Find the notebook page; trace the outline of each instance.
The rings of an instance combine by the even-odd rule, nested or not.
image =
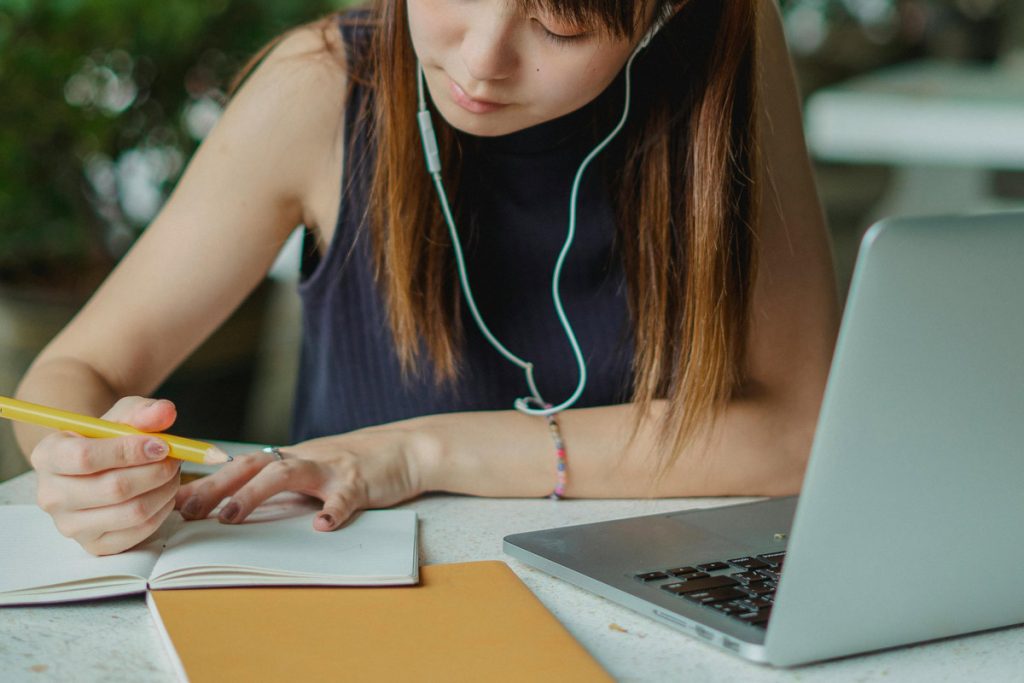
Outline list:
[[[146,579],[157,560],[162,543],[160,532],[144,545],[117,555],[98,557],[89,554],[76,542],[61,535],[56,529],[50,516],[35,505],[0,505],[0,604],[15,604],[56,602],[137,593],[145,590]]]
[[[316,512],[305,509],[298,515],[266,518],[235,525],[221,524],[215,519],[188,522],[170,538],[152,573],[151,588],[241,585],[365,585],[415,583],[418,575],[416,514],[407,510],[372,510],[359,513],[353,522],[333,532],[315,531],[312,525]]]

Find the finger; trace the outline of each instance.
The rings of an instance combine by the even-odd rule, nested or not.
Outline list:
[[[331,531],[339,527],[349,520],[356,510],[356,506],[347,497],[340,493],[334,493],[326,496],[322,510],[315,518],[313,524],[315,530],[322,531]]]
[[[78,511],[61,517],[57,522],[57,527],[63,535],[76,539],[87,538],[97,538],[108,532],[130,529],[143,524],[166,505],[170,500],[173,509],[174,495],[177,491],[178,483],[174,478],[166,483],[130,500],[114,505]]]
[[[49,434],[39,441],[33,449],[29,457],[30,462],[33,468],[42,475],[51,473],[52,466],[51,462],[54,449],[57,448],[59,443],[63,440],[75,436],[65,432],[58,432]]]
[[[111,438],[88,438],[67,432],[47,437],[52,440],[38,458],[40,468],[50,473],[75,476],[87,475],[114,469],[153,463],[166,458],[169,452],[167,443],[157,437],[140,435]]]
[[[173,480],[177,480],[180,462],[170,459],[134,467],[113,469],[90,476],[49,478],[45,486],[41,482],[37,502],[46,512],[73,511],[103,507],[122,503],[162,486]]]
[[[266,454],[258,453],[250,455],[238,457],[212,474],[181,487],[176,500],[176,505],[180,510],[182,517],[189,520],[204,519],[225,497],[230,496],[252,479],[275,458]]]
[[[107,420],[130,425],[142,431],[151,432],[161,432],[171,427],[176,419],[176,406],[171,402],[164,399],[155,399],[132,396],[119,399],[102,417]]]
[[[177,490],[177,480],[173,478],[165,484],[132,499],[115,505],[88,509],[55,518],[58,528],[62,534],[77,539],[96,539],[107,533],[123,530],[130,530],[145,524],[170,502],[172,510],[174,497]]]
[[[227,523],[238,523],[243,521],[258,505],[271,496],[282,491],[295,491],[322,498],[321,490],[325,477],[323,470],[314,462],[298,458],[275,460],[267,465],[245,485],[236,491],[219,515],[219,521]]]
[[[108,555],[118,553],[131,548],[148,539],[160,526],[173,509],[173,496],[155,513],[142,523],[132,528],[107,532],[94,539],[82,544],[87,551],[95,555]]]

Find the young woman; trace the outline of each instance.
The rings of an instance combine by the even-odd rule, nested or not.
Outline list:
[[[253,71],[191,163],[163,211],[82,312],[41,354],[19,388],[21,398],[99,415],[154,433],[172,428],[176,408],[167,401],[143,399],[257,286],[295,225],[307,226],[303,274],[304,335],[292,446],[240,459],[210,477],[179,487],[177,465],[156,436],[95,440],[19,427],[19,438],[39,476],[38,500],[62,532],[96,554],[119,552],[148,537],[176,506],[186,518],[202,518],[228,497],[219,519],[236,524],[269,495],[291,489],[323,500],[314,528],[331,531],[361,508],[389,506],[431,490],[490,496],[606,497],[788,494],[800,486],[832,350],[838,315],[828,243],[803,140],[795,85],[774,0],[378,0],[370,10],[334,18],[286,34]],[[439,188],[428,174],[416,119],[421,107],[430,112],[440,148]],[[508,355],[532,364],[535,396],[513,407],[532,387]],[[454,246],[464,249],[468,292],[460,284]],[[578,354],[558,315],[553,289],[578,341]],[[584,161],[626,117],[622,129],[588,166]],[[568,470],[559,474],[553,438],[568,454]],[[450,202],[457,233],[448,231],[441,196]],[[559,410],[548,420],[534,414],[546,401]],[[496,345],[489,342],[473,314],[474,304]],[[577,234],[560,262],[571,225]],[[577,197],[572,185],[582,165]]]

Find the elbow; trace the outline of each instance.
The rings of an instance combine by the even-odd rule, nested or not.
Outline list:
[[[769,451],[775,453],[774,461],[777,474],[768,481],[768,489],[764,494],[771,496],[787,496],[800,494],[810,457],[816,428],[820,403],[814,403],[785,411],[778,429],[771,430]]]
[[[735,495],[780,497],[800,494],[810,456],[821,400],[796,400],[791,396],[770,395],[765,393],[747,403],[747,430],[733,443],[744,455],[740,461],[742,465],[735,473]]]
[[[778,476],[771,483],[770,490],[766,491],[765,495],[776,497],[798,495],[802,487],[809,459],[810,447],[808,442],[807,449],[788,450],[779,456],[780,468]]]

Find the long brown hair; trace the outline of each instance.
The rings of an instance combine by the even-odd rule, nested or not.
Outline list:
[[[756,267],[758,142],[755,75],[757,0],[674,0],[675,17],[640,57],[634,70],[635,91],[645,93],[646,110],[632,113],[623,134],[627,160],[611,186],[620,188],[612,198],[618,218],[618,245],[624,265],[634,340],[633,397],[644,417],[654,399],[668,400],[661,435],[666,468],[686,444],[703,433],[742,384],[749,324],[749,308]],[[432,363],[438,383],[457,378],[462,334],[460,304],[450,240],[428,173],[409,171],[424,166],[416,121],[415,56],[408,30],[404,1],[373,0],[370,15],[374,36],[365,59],[349,67],[349,78],[374,88],[372,111],[363,112],[377,143],[368,207],[377,278],[387,303],[390,324],[403,370],[414,373],[424,354]],[[539,4],[578,24],[604,26],[612,35],[636,38],[646,27],[637,20],[668,0],[514,0],[523,8]],[[435,118],[446,187],[457,188],[459,161],[453,133],[440,117]]]

